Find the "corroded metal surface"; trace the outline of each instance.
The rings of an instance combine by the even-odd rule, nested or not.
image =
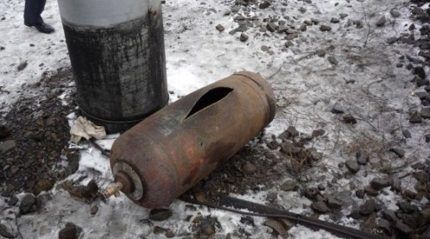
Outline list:
[[[139,205],[150,208],[167,206],[178,196],[190,188],[216,168],[218,164],[228,159],[272,121],[275,113],[275,104],[272,90],[268,83],[259,75],[248,72],[240,72],[194,92],[184,97],[147,118],[122,135],[113,145],[111,159],[111,167],[118,169],[116,164],[121,163],[123,168],[131,168],[139,177],[140,181],[136,187],[136,177],[126,171],[114,170],[114,178],[124,186],[122,190],[132,200]],[[140,199],[135,195],[141,195]]]

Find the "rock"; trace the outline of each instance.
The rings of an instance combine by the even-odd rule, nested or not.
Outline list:
[[[318,25],[320,22],[320,20],[313,18],[311,18],[311,22],[315,25]]]
[[[7,141],[0,142],[0,153],[5,153],[15,148],[16,146],[16,141],[14,140],[5,140]]]
[[[292,41],[286,41],[285,46],[288,48],[294,46],[294,45]]]
[[[162,221],[166,220],[172,216],[172,211],[168,209],[152,209],[150,212],[149,219],[155,221]]]
[[[241,43],[242,42],[246,42],[249,38],[249,36],[247,34],[243,33],[241,33],[240,38]]]
[[[46,179],[40,179],[36,184],[34,191],[34,192],[36,195],[43,191],[48,191],[53,187],[54,183],[52,180]]]
[[[392,44],[393,44],[398,41],[398,38],[396,37],[390,37],[388,38],[387,38],[386,42],[391,45]]]
[[[58,238],[61,239],[78,239],[82,231],[82,229],[74,224],[72,223],[67,223],[64,228],[59,231]]]
[[[357,121],[351,114],[347,114],[343,116],[343,122],[347,124],[356,124],[357,122]]]
[[[384,218],[389,221],[392,222],[394,222],[398,220],[398,219],[394,211],[386,209],[384,209],[383,211],[382,209],[382,214],[383,218]]]
[[[356,160],[347,160],[345,164],[348,169],[350,172],[355,174],[356,173],[359,171],[360,167],[357,162]]]
[[[363,199],[365,195],[365,191],[363,190],[357,190],[356,192],[356,196],[361,199]]]
[[[26,194],[22,199],[19,206],[20,212],[20,214],[24,215],[30,213],[34,212],[37,210],[36,203],[36,198],[31,194]]]
[[[277,25],[275,23],[271,22],[266,25],[266,29],[271,32],[275,32],[277,28]]]
[[[359,213],[364,216],[367,216],[371,214],[376,211],[376,201],[373,199],[368,199],[359,209]]]
[[[330,26],[324,25],[320,25],[320,31],[325,32],[331,31],[332,28]]]
[[[359,150],[356,154],[356,159],[358,164],[362,165],[366,165],[368,163],[369,159],[369,155],[367,153],[360,151]]]
[[[21,62],[17,67],[17,71],[21,71],[25,69],[26,68],[28,64],[27,65],[27,61],[23,61],[25,62]]]
[[[412,136],[409,130],[405,129],[401,131],[403,132],[402,133],[405,138],[411,138]]]
[[[397,202],[397,206],[398,206],[400,210],[407,214],[409,214],[419,211],[418,207],[410,204],[410,203],[403,201],[399,202]]]
[[[413,75],[414,74],[418,76],[423,79],[427,78],[426,77],[426,73],[423,67],[419,66],[418,67],[414,67],[413,71]]]
[[[331,18],[330,22],[333,23],[338,23],[341,21],[339,19],[335,18]]]
[[[396,9],[394,8],[392,9],[391,9],[390,13],[392,17],[397,18],[401,16],[400,12]]]
[[[386,23],[386,17],[384,16],[382,16],[377,20],[376,25],[378,27],[383,27]]]
[[[6,139],[7,137],[11,136],[11,135],[10,131],[5,127],[6,126],[0,125],[0,140]]]
[[[299,134],[299,133],[294,126],[289,126],[287,130],[286,129],[283,133],[282,132],[279,136],[280,139],[284,141],[288,139],[297,137]]]
[[[380,190],[391,185],[392,183],[392,179],[387,177],[383,177],[385,178],[375,178],[371,180],[370,184],[372,188],[376,190]]]
[[[334,114],[343,114],[345,111],[342,106],[338,103],[336,103],[333,105],[333,109],[332,107],[331,112]]]
[[[430,134],[427,134],[424,136],[425,140],[426,143],[430,143]]]
[[[421,117],[425,119],[430,119],[430,107],[426,107],[422,109],[421,112]]]
[[[73,185],[73,183],[69,181],[67,181],[63,182],[62,186],[65,190],[69,192],[70,195],[81,199],[90,200],[90,201],[95,199],[98,195],[98,186],[94,180],[91,180],[86,186],[80,185]]]
[[[288,191],[296,191],[298,189],[298,185],[296,181],[290,180],[287,181],[281,185],[280,189],[287,192]]]
[[[325,130],[321,129],[315,129],[317,130],[313,130],[312,135],[313,138],[319,137],[324,135],[325,134]]]
[[[405,151],[403,149],[397,148],[390,148],[389,151],[394,153],[395,154],[400,158],[403,158],[405,154]]]
[[[409,234],[413,231],[410,227],[399,220],[395,222],[395,228],[400,231],[400,232],[405,234]]]
[[[408,198],[409,199],[415,199],[417,197],[417,193],[414,192],[408,189],[406,189],[403,193],[404,197]]]
[[[345,19],[348,15],[349,14],[341,13],[339,15],[341,19]]]
[[[329,208],[336,209],[340,209],[342,206],[342,201],[339,200],[335,197],[331,195],[330,195],[326,197],[328,198],[327,199],[326,203]]]
[[[220,24],[219,23],[216,27],[216,29],[220,32],[222,32],[226,29]]]
[[[391,189],[392,191],[397,192],[401,192],[401,183],[400,179],[396,178],[394,178],[392,182]]]
[[[322,49],[318,50],[317,49],[316,54],[320,57],[325,57],[326,53],[326,51]]]
[[[417,76],[416,75],[412,81],[416,83],[417,87],[428,86],[430,83],[430,81]]]
[[[263,1],[259,6],[260,9],[265,9],[269,7],[270,5],[271,7],[271,3],[268,1]]]
[[[217,219],[213,217],[205,217],[201,222],[199,226],[199,233],[208,236],[213,236],[216,232],[216,228],[217,224],[219,227],[219,223]]]
[[[244,173],[248,174],[252,174],[256,172],[257,171],[257,167],[253,164],[249,162],[246,162],[242,169]]]
[[[11,196],[8,201],[8,205],[11,206],[15,206],[18,202],[19,201],[17,197],[15,196]]]
[[[281,152],[287,155],[292,156],[299,154],[302,150],[301,148],[297,147],[292,143],[287,141],[282,144],[281,145]]]
[[[253,217],[249,216],[242,216],[240,220],[241,223],[246,225],[255,226]]]
[[[303,192],[303,195],[307,198],[311,200],[315,200],[318,194],[319,194],[319,190],[316,188],[305,188]]]
[[[299,10],[301,13],[305,13],[306,12],[306,8],[302,7],[300,7]]]
[[[98,211],[98,206],[97,205],[93,205],[90,209],[90,214],[92,215],[96,215]]]
[[[370,185],[366,187],[365,190],[366,194],[370,196],[374,196],[374,197],[378,195],[378,191],[377,191],[371,187]]]
[[[348,216],[349,217],[357,220],[361,218],[362,218],[362,216],[359,211],[360,210],[355,209],[354,208]]]
[[[379,219],[377,222],[377,224],[378,228],[382,229],[386,234],[390,235],[392,234],[391,230],[391,226],[389,221],[383,219]]]
[[[321,201],[316,201],[318,202],[313,202],[311,205],[311,207],[315,212],[323,214],[329,212],[330,210],[326,204],[325,202]]]
[[[334,65],[338,65],[338,63],[337,59],[333,56],[330,56],[326,59],[328,60],[330,64]]]
[[[18,237],[18,233],[16,229],[16,226],[12,224],[9,220],[0,220],[0,238],[16,238]]]
[[[283,238],[287,238],[285,237],[288,236],[288,226],[278,220],[270,219],[268,219],[262,224],[270,228],[279,235]]]

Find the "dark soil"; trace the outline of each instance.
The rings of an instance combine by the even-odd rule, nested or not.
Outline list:
[[[72,112],[75,106],[70,95],[74,87],[69,86],[72,81],[72,74],[70,69],[60,69],[55,73],[46,73],[39,83],[29,86],[23,86],[28,92],[25,97],[21,97],[11,108],[9,112],[0,121],[0,125],[3,133],[0,139],[0,183],[0,192],[4,197],[18,192],[27,191],[36,194],[52,188],[56,181],[76,171],[79,158],[78,153],[68,149],[69,127],[66,116]],[[59,98],[64,92],[68,92],[65,99],[69,104],[65,107]]]

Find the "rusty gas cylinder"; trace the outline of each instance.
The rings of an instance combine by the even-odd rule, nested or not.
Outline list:
[[[136,203],[144,207],[153,208],[167,206],[178,196],[190,188],[216,168],[218,164],[231,157],[273,120],[275,113],[275,106],[273,92],[268,83],[260,75],[249,72],[240,72],[196,91],[167,106],[144,120],[119,137],[113,145],[110,162],[115,180],[125,194]]]

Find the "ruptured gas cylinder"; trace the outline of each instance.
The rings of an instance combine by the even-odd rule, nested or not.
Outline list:
[[[108,132],[112,133],[126,130],[154,112],[165,106],[168,102],[166,79],[165,57],[161,1],[157,0],[58,0],[66,40],[77,90],[77,102],[82,114],[97,124],[105,126]]]
[[[113,144],[110,163],[116,183],[121,186],[121,190],[134,202],[146,208],[155,208],[169,205],[175,198],[189,189],[199,181],[204,178],[222,162],[231,157],[273,120],[275,113],[275,106],[273,92],[268,83],[259,75],[249,72],[240,72],[200,89],[182,98],[150,116],[119,137]]]

